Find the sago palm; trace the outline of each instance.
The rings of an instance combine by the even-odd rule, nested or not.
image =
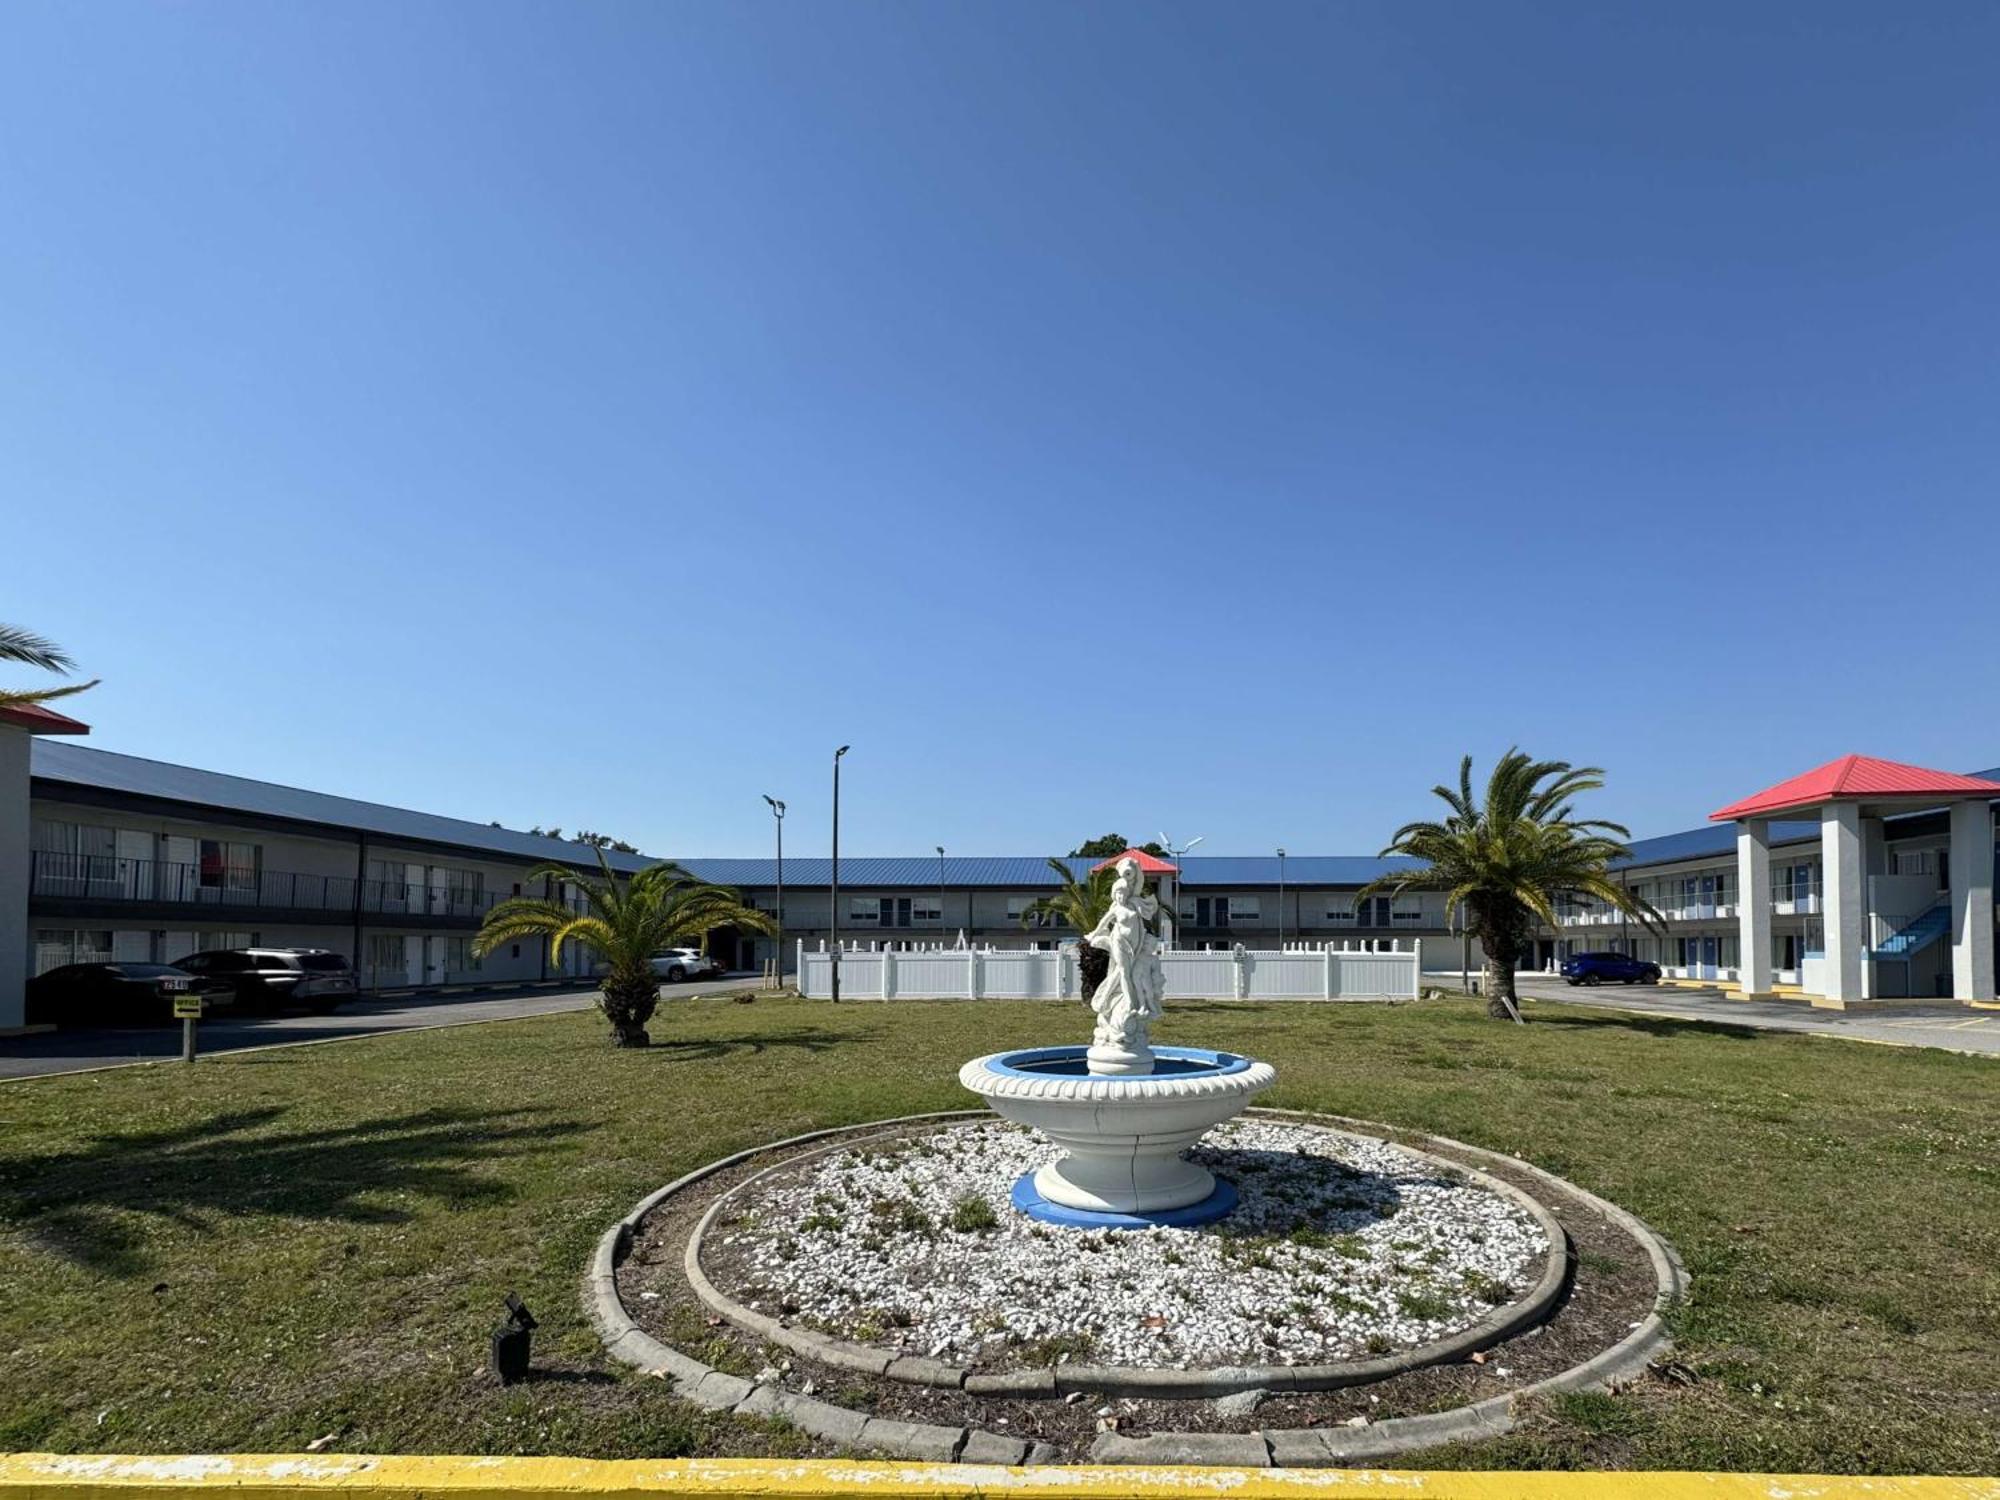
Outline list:
[[[663,949],[696,943],[717,929],[731,926],[767,934],[776,932],[772,920],[744,902],[736,890],[695,880],[672,864],[653,865],[622,881],[615,876],[602,849],[596,851],[602,878],[583,876],[561,863],[542,865],[528,878],[567,881],[580,891],[586,907],[582,912],[553,899],[523,896],[501,901],[488,913],[473,944],[481,957],[521,937],[547,937],[551,964],[559,963],[565,944],[579,943],[605,964],[600,984],[600,1004],[619,1046],[646,1046],[650,1040],[645,1027],[658,1005],[658,982],[649,960]]]
[[[1110,907],[1112,888],[1116,878],[1116,865],[1105,865],[1078,878],[1069,860],[1052,857],[1046,861],[1061,883],[1057,892],[1033,901],[1022,914],[1022,926],[1053,923],[1066,925],[1079,935],[1091,933]],[[1079,945],[1078,960],[1082,999],[1088,1001],[1109,970],[1109,954],[1086,943]]]
[[[0,623],[0,661],[21,663],[64,675],[73,670],[73,662],[63,650],[52,642],[22,627]],[[0,689],[0,708],[31,706],[80,693],[97,684],[93,681],[40,690]]]
[[[1516,965],[1537,921],[1557,926],[1557,903],[1569,895],[1589,895],[1657,930],[1663,925],[1658,913],[1610,875],[1611,863],[1627,853],[1625,827],[1603,820],[1574,817],[1573,799],[1603,786],[1603,770],[1559,761],[1537,761],[1512,748],[1493,767],[1482,802],[1473,796],[1471,755],[1463,757],[1458,788],[1432,788],[1451,811],[1443,821],[1415,821],[1398,829],[1383,853],[1421,860],[1422,866],[1375,880],[1357,894],[1356,901],[1381,892],[1440,891],[1482,945],[1488,1013],[1498,1018],[1521,1020],[1515,986]]]

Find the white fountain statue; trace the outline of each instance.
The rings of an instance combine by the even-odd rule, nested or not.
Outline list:
[[[1151,927],[1159,911],[1158,899],[1143,891],[1143,876],[1136,861],[1127,858],[1117,865],[1108,911],[1083,941],[1108,955],[1108,971],[1089,1000],[1097,1019],[1092,1046],[1087,1051],[1088,1071],[1093,1075],[1137,1075],[1152,1073],[1155,1059],[1149,1043],[1150,1025],[1161,1015],[1166,981],[1158,941]]]
[[[1158,916],[1158,900],[1144,891],[1142,868],[1129,854],[1118,861],[1109,910],[1083,941],[1108,955],[1108,971],[1089,1001],[1097,1020],[1092,1045],[1024,1049],[973,1059],[960,1070],[960,1082],[1002,1116],[1038,1130],[1063,1149],[1060,1156],[1015,1183],[1014,1206],[1048,1222],[1101,1227],[1196,1224],[1220,1217],[1236,1204],[1235,1189],[1183,1155],[1208,1130],[1237,1114],[1277,1077],[1271,1065],[1230,1053],[1150,1045],[1149,1025],[1161,1015],[1165,981],[1158,939],[1149,924]]]

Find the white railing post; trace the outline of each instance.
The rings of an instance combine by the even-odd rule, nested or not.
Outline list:
[[[1235,998],[1240,1000],[1248,998],[1249,980],[1249,960],[1247,951],[1240,942],[1233,946],[1233,957],[1235,968]]]
[[[893,945],[886,945],[881,949],[880,956],[881,967],[880,990],[880,998],[886,1001],[893,998],[896,955]]]
[[[1335,956],[1330,947],[1322,952],[1323,964],[1322,998],[1329,1001],[1335,996]]]
[[[976,947],[969,947],[966,951],[966,997],[971,1000],[980,998],[979,991],[978,951]]]

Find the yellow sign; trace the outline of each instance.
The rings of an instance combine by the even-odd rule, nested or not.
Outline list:
[[[173,999],[173,1014],[176,1019],[200,1019],[203,1013],[203,999],[197,995],[176,995]]]

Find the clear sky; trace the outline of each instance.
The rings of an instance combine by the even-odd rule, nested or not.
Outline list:
[[[57,636],[104,685],[76,703],[103,747],[484,820],[593,827],[678,856],[764,852],[767,790],[791,802],[787,852],[825,852],[830,751],[845,742],[844,851],[1051,853],[1104,830],[1206,837],[1205,852],[1372,852],[1469,750],[1484,763],[1511,743],[1611,770],[1601,809],[1646,834],[1686,827],[1731,798],[1851,750],[1964,770],[2000,763],[2000,190],[2000,9],[1990,4],[1225,4],[465,3],[17,4],[0,27],[0,616]]]

